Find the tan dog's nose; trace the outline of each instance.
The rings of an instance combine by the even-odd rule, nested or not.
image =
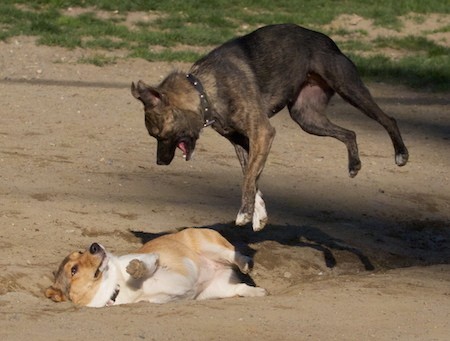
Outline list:
[[[100,245],[97,243],[93,243],[90,247],[89,249],[90,253],[94,255],[94,254],[98,253],[101,249]]]

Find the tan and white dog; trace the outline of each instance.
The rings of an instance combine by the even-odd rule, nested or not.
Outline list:
[[[189,228],[179,232],[162,236],[148,242],[134,253],[118,257],[108,252],[100,244],[94,243],[84,252],[73,252],[64,259],[55,275],[54,283],[45,291],[46,296],[56,302],[70,300],[76,304],[91,307],[100,307],[144,301],[160,303],[183,299],[201,299],[224,298],[238,296],[265,296],[267,291],[263,288],[250,286],[239,281],[233,267],[237,266],[242,273],[248,273],[252,267],[252,259],[238,252],[231,243],[214,230]]]

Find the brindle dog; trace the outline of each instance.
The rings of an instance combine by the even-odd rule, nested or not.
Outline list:
[[[408,154],[395,120],[385,114],[375,102],[360,78],[355,66],[326,35],[290,23],[263,27],[249,34],[230,41],[220,46],[195,63],[188,74],[178,72],[170,73],[157,88],[149,86],[141,81],[131,86],[132,95],[144,104],[146,126],[150,135],[157,139],[157,164],[166,165],[171,163],[177,147],[181,149],[186,160],[190,159],[202,129],[209,125],[233,144],[244,174],[242,193],[242,203],[236,221],[237,226],[252,222],[254,231],[262,229],[267,221],[267,214],[261,192],[257,189],[257,182],[263,170],[275,133],[268,119],[287,106],[291,117],[306,132],[320,136],[331,136],[343,142],[348,150],[348,164],[350,177],[356,176],[361,167],[355,133],[331,123],[325,115],[325,109],[335,91],[345,100],[382,125],[388,133],[394,146],[396,164],[401,167],[407,163]]]

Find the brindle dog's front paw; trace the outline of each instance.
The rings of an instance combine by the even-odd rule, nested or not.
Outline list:
[[[248,213],[244,213],[240,211],[239,211],[237,216],[236,219],[235,224],[238,226],[243,226],[252,221],[252,215]]]
[[[145,263],[140,260],[136,259],[132,259],[126,268],[127,273],[132,277],[135,279],[139,279],[144,277],[146,274],[148,270],[145,264]]]
[[[252,223],[253,221],[253,229],[255,232],[263,229],[267,223],[268,219],[267,212],[265,207],[265,203],[262,197],[262,192],[258,190],[255,197],[255,206]]]
[[[255,232],[263,229],[267,223],[267,215],[265,211],[263,212],[260,211],[255,209],[253,215],[249,214],[244,214],[240,212],[238,214],[235,223],[238,226],[243,226],[250,222],[252,222],[252,227]]]
[[[245,225],[250,222],[252,222],[252,227],[254,231],[259,231],[263,229],[267,223],[268,219],[267,213],[264,201],[262,197],[262,192],[258,190],[255,196],[254,207],[253,212],[246,212],[244,208],[247,206],[242,206],[238,214],[236,220],[236,225],[241,226]]]

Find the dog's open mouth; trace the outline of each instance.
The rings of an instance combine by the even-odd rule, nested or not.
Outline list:
[[[96,271],[95,270],[94,278],[98,278],[100,276],[107,266],[108,262],[108,257],[104,253],[103,259]]]
[[[108,266],[109,258],[106,252],[102,252],[101,256],[102,258],[102,260],[99,266],[96,270],[94,276],[95,279],[97,279],[103,272],[107,267]]]
[[[185,140],[186,139],[182,139],[178,141],[177,147],[181,150],[183,154],[183,159],[184,157],[186,161],[189,161],[191,157],[192,153],[189,141]]]

